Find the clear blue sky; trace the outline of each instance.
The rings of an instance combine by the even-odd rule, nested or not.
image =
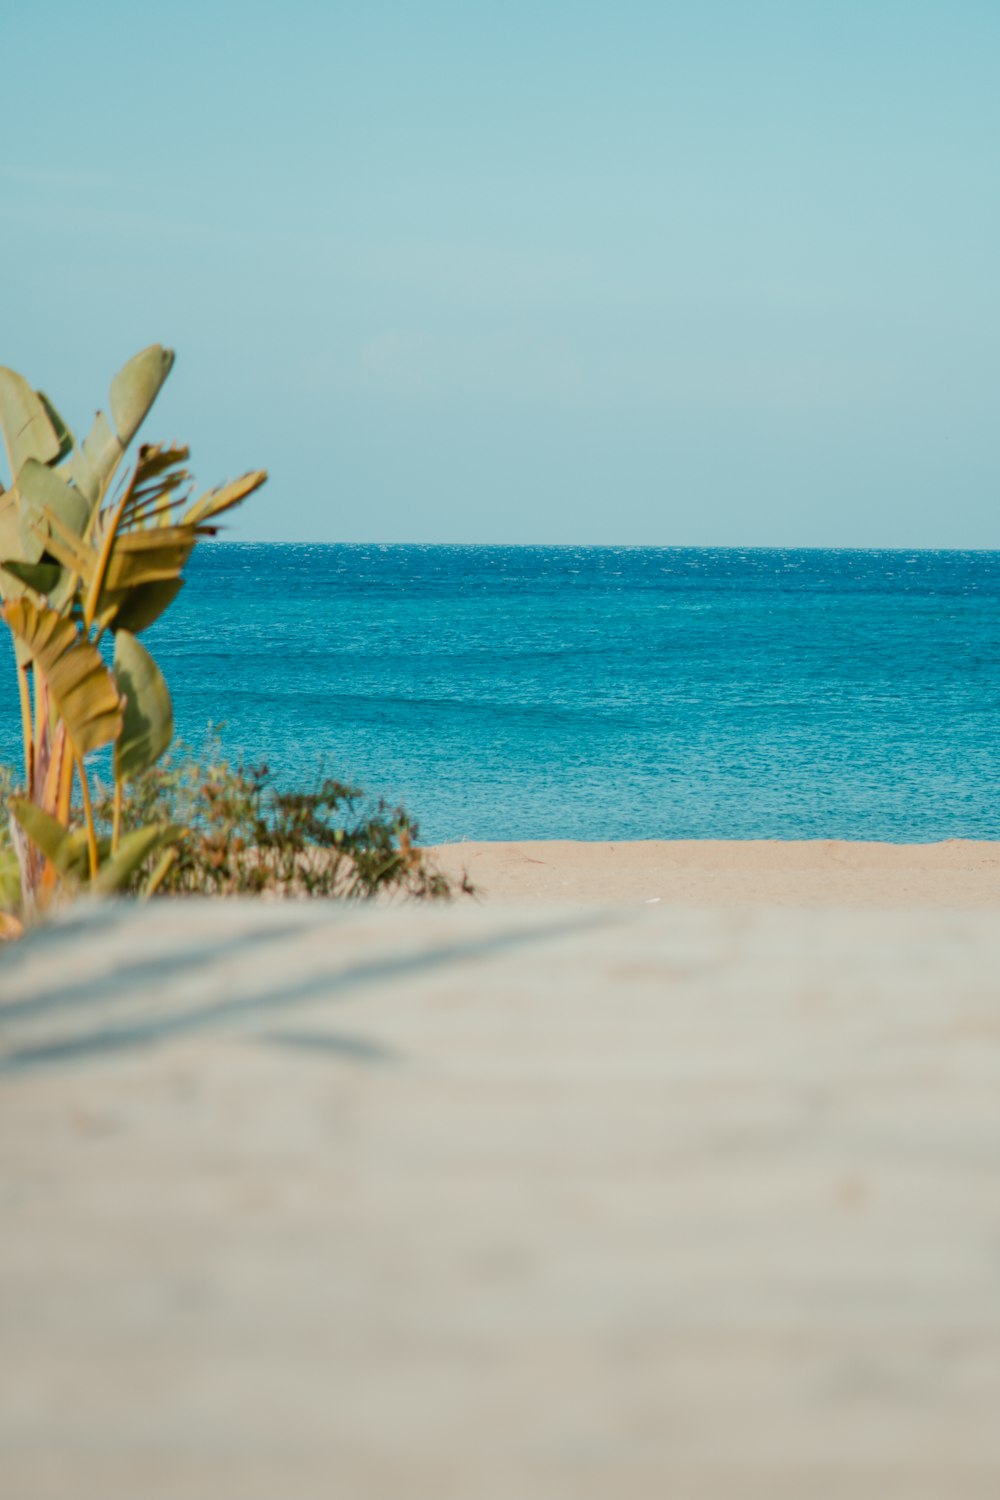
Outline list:
[[[3,8],[4,126],[0,141],[1,358],[47,389],[74,427],[83,428],[120,362],[151,340],[174,345],[179,360],[147,435],[187,437],[204,481],[263,464],[273,477],[232,529],[244,539],[1000,547],[1000,4],[992,0],[660,0],[656,3],[379,3],[52,2]]]

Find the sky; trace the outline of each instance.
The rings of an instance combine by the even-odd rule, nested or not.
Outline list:
[[[1000,7],[995,0],[617,0],[611,3],[284,0],[282,4],[50,0],[46,6],[0,6],[5,118],[0,140],[0,359],[45,389],[81,436],[124,359],[154,340],[176,348],[178,362],[143,435],[187,440],[204,485],[261,465],[271,481],[233,520],[233,540],[993,548],[1000,546]]]

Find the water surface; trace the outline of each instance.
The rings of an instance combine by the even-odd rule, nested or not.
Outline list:
[[[383,546],[284,546],[214,543],[198,550],[178,604],[146,637],[173,688],[178,731],[198,743],[210,721],[224,721],[227,747],[267,761],[290,780],[310,778],[318,767],[405,800],[430,839],[736,837],[920,840],[1000,837],[1000,553]],[[18,721],[8,646],[4,642],[0,688],[0,754],[17,757]]]

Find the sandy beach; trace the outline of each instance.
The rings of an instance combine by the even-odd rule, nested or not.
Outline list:
[[[525,908],[498,900],[363,910],[323,902],[165,901],[72,908],[54,929],[15,944],[0,966],[0,1493],[14,1500],[316,1500],[331,1495],[367,1500],[837,1500],[992,1500],[1000,1491],[1000,1203],[995,1184],[1000,1145],[1000,911],[916,907],[623,905],[577,911],[538,899]],[[824,846],[563,846],[484,850],[477,873],[532,871],[638,891],[641,875],[697,890],[753,889],[756,876],[822,891]],[[858,882],[887,894],[922,874],[924,891],[970,890],[978,853],[983,892],[998,854],[961,846],[915,851],[859,848]]]
[[[485,900],[629,904],[678,902],[712,906],[744,905],[792,906],[833,905],[889,907],[923,905],[963,908],[1000,908],[1000,841],[949,840],[937,843],[903,844],[833,840],[794,841],[660,840],[609,843],[561,840],[513,842],[471,842],[441,846],[433,852],[444,870],[456,877],[465,869]]]

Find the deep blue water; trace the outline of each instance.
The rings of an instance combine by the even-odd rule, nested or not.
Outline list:
[[[405,801],[430,840],[470,838],[808,837],[903,840],[1000,836],[1000,553],[566,548],[207,545],[197,552],[179,602],[145,638],[172,684],[178,733],[199,744],[209,721],[224,721],[227,747],[267,761],[290,780],[309,778],[318,767]],[[7,642],[0,660],[0,757],[15,760],[19,728]]]

